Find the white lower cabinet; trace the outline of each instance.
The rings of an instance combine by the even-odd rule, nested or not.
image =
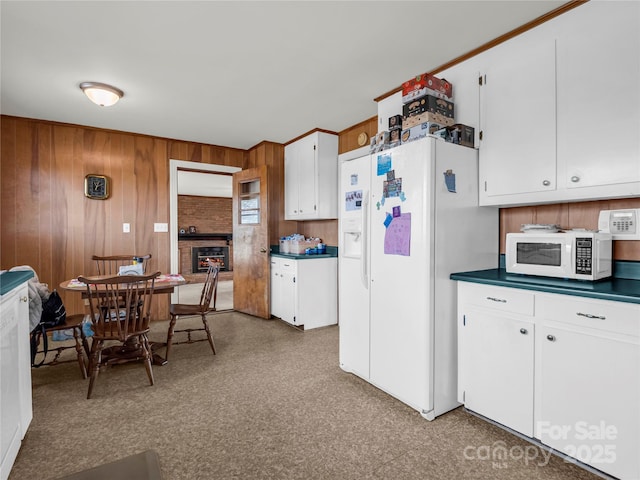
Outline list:
[[[533,436],[533,391],[534,381],[533,374],[534,326],[532,322],[513,319],[503,315],[470,308],[465,315],[460,362],[465,372],[463,402],[469,409],[490,418],[527,436]]]
[[[469,409],[523,434],[533,436],[534,340],[533,307],[533,295],[526,292],[515,292],[510,289],[495,288],[490,294],[481,286],[463,284],[463,288],[459,288],[459,301],[463,306],[459,320],[459,401]]]
[[[272,256],[271,261],[271,314],[293,325],[303,327],[307,330],[337,323],[337,258],[333,257],[313,258],[299,260]]]
[[[297,295],[296,282],[297,261],[277,257],[271,257],[271,313],[270,314],[296,326],[295,299]]]
[[[540,319],[537,335],[536,368],[538,372],[536,388],[536,437],[549,446],[620,479],[639,479],[640,473],[640,305],[603,301],[584,300],[569,296],[540,294],[536,296],[536,314]]]
[[[612,476],[622,479],[640,479],[640,347],[640,305],[461,282],[458,286],[459,368],[458,398],[467,408]]]
[[[21,443],[32,419],[31,366],[29,348],[29,305],[27,281],[0,297],[0,310],[2,314],[0,320],[0,480],[6,480],[17,456]]]

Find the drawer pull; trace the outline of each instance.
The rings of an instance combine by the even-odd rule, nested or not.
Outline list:
[[[585,318],[596,319],[604,320],[607,318],[604,316],[599,316],[585,313],[577,312],[577,315],[587,317]]]
[[[501,299],[493,297],[486,297],[487,300],[491,300],[491,301],[503,303],[507,303],[507,300],[503,299]]]
[[[520,333],[524,335],[528,334],[528,330],[524,328],[521,328],[520,331]]]
[[[553,335],[547,335],[547,340],[551,341],[553,341],[551,342],[556,341],[556,337]]]
[[[28,302],[29,300],[28,296],[22,296],[21,298],[20,296],[20,301],[24,303]]]

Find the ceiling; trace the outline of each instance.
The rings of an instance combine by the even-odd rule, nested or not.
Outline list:
[[[0,1],[1,36],[1,82],[0,113],[245,149],[265,140],[284,143],[316,127],[337,132],[377,115],[375,98],[400,86],[402,82],[420,73],[430,71],[487,42],[564,4],[566,1],[451,1],[144,1]],[[78,85],[85,80],[112,84],[126,93],[114,107],[97,107],[83,95]]]

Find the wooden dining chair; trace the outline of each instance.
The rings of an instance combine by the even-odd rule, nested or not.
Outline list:
[[[143,274],[145,274],[147,269],[148,261],[152,258],[152,254],[140,255],[130,254],[132,255],[121,255],[103,256],[93,255],[92,259],[95,263],[98,275],[117,275],[121,266],[132,265],[134,258],[138,259],[142,259],[143,267]]]
[[[89,348],[87,340],[83,330],[83,326],[84,314],[75,314],[73,315],[67,315],[63,323],[56,326],[38,328],[32,332],[32,343],[33,367],[48,366],[53,366],[68,362],[77,361],[79,365],[81,374],[83,378],[87,378],[87,370],[85,362],[85,354],[89,355]],[[73,335],[74,345],[71,346],[67,345],[52,347],[47,336],[56,332],[70,331]],[[60,360],[62,352],[69,349],[75,349],[76,353],[76,359]],[[55,352],[52,359],[50,356],[52,352]]]
[[[208,266],[206,279],[201,294],[199,304],[170,304],[170,321],[167,335],[165,360],[169,360],[168,359],[172,344],[192,343],[207,340],[209,343],[214,355],[216,354],[215,344],[211,333],[207,319],[207,315],[216,311],[217,288],[218,282],[219,265],[207,259]],[[175,330],[176,320],[182,316],[194,316],[197,315],[201,316],[203,327],[199,328],[188,328]],[[186,333],[188,339],[174,343],[173,339],[174,333]],[[191,334],[195,331],[203,331],[207,334],[205,338],[193,339]]]
[[[143,359],[150,385],[154,384],[152,365],[152,356],[148,336],[151,311],[151,302],[154,290],[155,280],[161,273],[157,272],[149,275],[133,275],[102,277],[78,277],[79,281],[86,284],[92,327],[94,333],[89,357],[89,372],[90,380],[87,397],[90,398],[101,366],[110,365]],[[105,349],[106,341],[116,341],[120,344]]]

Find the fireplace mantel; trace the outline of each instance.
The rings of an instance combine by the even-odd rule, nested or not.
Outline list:
[[[231,241],[233,236],[232,233],[194,233],[190,234],[186,233],[178,235],[178,240],[225,240],[228,246]]]

